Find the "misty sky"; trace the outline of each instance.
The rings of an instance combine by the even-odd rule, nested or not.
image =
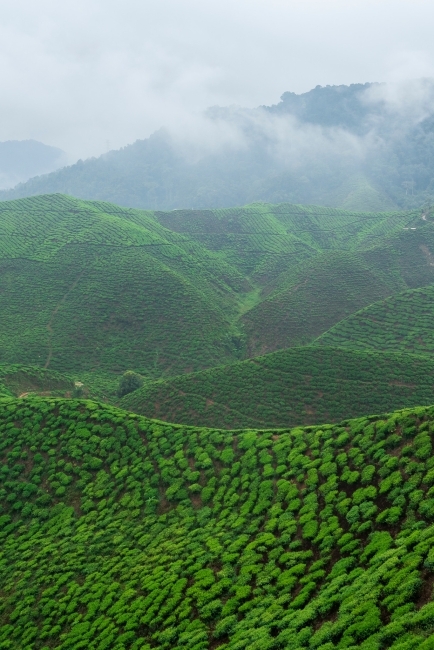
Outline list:
[[[39,0],[2,0],[0,12],[0,140],[33,138],[64,149],[74,158],[96,155],[146,137],[162,125],[182,130],[195,114],[212,105],[240,105],[249,107],[277,102],[284,91],[304,92],[317,85],[410,79],[434,75],[434,41],[432,37],[434,3],[429,0]]]

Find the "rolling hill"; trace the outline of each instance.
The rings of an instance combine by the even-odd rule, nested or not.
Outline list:
[[[236,339],[232,337],[231,319],[235,313],[236,294],[244,281],[242,275],[216,256],[181,235],[167,231],[146,213],[117,210],[117,215],[106,213],[102,207],[59,196],[50,196],[0,204],[0,308],[2,315],[0,327],[0,362],[34,364],[68,372],[96,370],[118,372],[131,366],[151,376],[197,369],[237,357]]]
[[[430,650],[434,641],[433,569],[434,521],[432,437],[434,408],[420,408],[317,427],[233,432],[169,425],[89,401],[30,398],[0,400],[0,479],[1,501],[0,644],[10,650],[38,649],[205,650],[213,648],[261,650],[292,649]]]
[[[226,210],[155,212],[136,210],[99,202],[87,202],[59,195],[51,195],[0,203],[0,363],[34,365],[67,373],[90,385],[90,395],[113,398],[115,376],[130,368],[150,379],[180,375],[233,362],[268,351],[309,343],[348,315],[384,297],[411,287],[425,286],[434,281],[434,268],[430,251],[434,249],[434,231],[431,212],[358,213],[329,208],[259,204]]]
[[[346,417],[356,417],[373,412],[380,413],[385,410],[431,404],[434,398],[434,360],[408,354],[397,354],[323,347],[301,347],[284,350],[225,366],[148,383],[120,400],[121,407],[152,418],[189,425],[215,427],[231,429],[247,427],[280,427],[337,422]]]
[[[434,309],[434,286],[429,286],[418,289],[411,290],[392,296],[382,301],[377,302],[353,314],[329,330],[315,341],[313,345],[337,346],[347,349],[364,349],[399,352],[406,352],[422,355],[434,356],[434,333],[433,329]]]

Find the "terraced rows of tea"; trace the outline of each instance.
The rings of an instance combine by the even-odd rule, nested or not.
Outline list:
[[[0,362],[34,364],[68,372],[97,370],[116,372],[133,367],[151,376],[202,368],[237,357],[239,345],[231,323],[243,278],[237,270],[230,267],[217,257],[184,237],[167,231],[144,213],[137,214],[138,225],[126,217],[102,213],[90,204],[67,198],[53,196],[24,200],[0,205],[0,220],[3,233],[0,266]]]
[[[206,650],[218,647],[230,650],[319,649],[415,649],[430,650],[434,642],[434,509],[433,408],[420,408],[317,427],[234,432],[163,424],[89,401],[30,398],[26,400],[0,400],[0,479],[1,501],[0,644],[11,650],[73,649],[160,650]]]
[[[335,422],[348,418],[410,406],[429,405],[434,401],[434,360],[422,356],[322,347],[302,347],[284,350],[229,365],[149,383],[122,398],[120,405],[124,408],[146,416],[170,422],[233,429],[248,427],[280,427]]]
[[[332,328],[316,340],[314,345],[336,346],[347,348],[369,349],[406,352],[434,356],[434,286],[428,286],[423,288],[404,292],[393,296],[383,301],[377,302],[355,313]]]

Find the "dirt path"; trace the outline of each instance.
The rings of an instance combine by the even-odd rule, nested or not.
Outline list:
[[[55,317],[59,309],[66,300],[67,297],[70,293],[77,285],[86,270],[84,269],[77,277],[72,284],[68,290],[64,295],[52,313],[49,321],[46,327],[49,332],[49,339],[48,348],[49,350],[47,359],[44,368],[48,368],[51,361],[52,356],[53,352],[52,347],[52,335],[53,331],[52,324]]]

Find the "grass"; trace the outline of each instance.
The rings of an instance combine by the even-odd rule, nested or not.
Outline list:
[[[407,354],[380,353],[372,351],[319,347],[303,347],[279,351],[249,360],[200,372],[148,383],[123,398],[120,403],[122,407],[146,416],[189,425],[225,428],[260,427],[283,427],[340,421],[344,418],[361,416],[367,413],[430,404],[433,400],[434,360]]]
[[[31,398],[0,400],[1,574],[0,644],[11,650],[73,649],[160,650],[207,650],[213,648],[267,650],[278,648],[321,649],[431,649],[434,639],[432,590],[434,582],[434,461],[432,455],[434,408],[426,407],[308,428],[228,431],[168,425],[90,401]]]

